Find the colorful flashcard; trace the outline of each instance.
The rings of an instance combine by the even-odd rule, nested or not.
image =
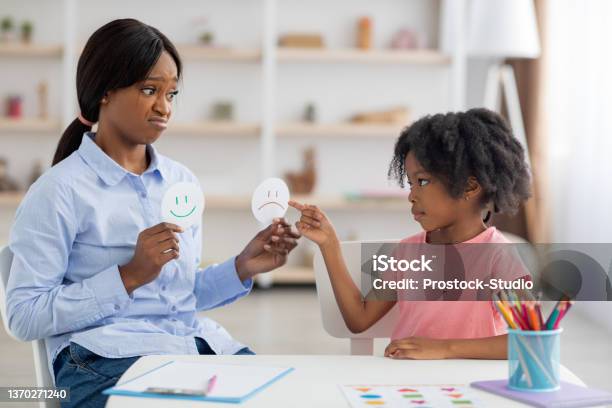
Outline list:
[[[469,408],[483,406],[478,404],[473,394],[467,386],[460,385],[358,385],[343,385],[341,387],[349,403],[352,408],[385,407],[424,408]]]

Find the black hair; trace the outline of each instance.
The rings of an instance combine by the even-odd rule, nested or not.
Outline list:
[[[482,203],[483,207],[492,203],[494,212],[515,213],[519,204],[530,196],[530,173],[525,158],[524,149],[515,137],[506,121],[498,114],[483,108],[477,108],[463,112],[429,115],[422,118],[403,130],[395,145],[394,156],[389,167],[388,175],[398,181],[399,185],[403,187],[406,176],[405,159],[409,152],[413,152],[417,160],[426,171],[441,179],[452,197],[457,198],[461,197],[467,185],[469,177],[474,177],[483,189]]]
[[[167,51],[176,64],[179,78],[182,70],[182,64],[177,50],[170,40],[157,29],[134,19],[119,19],[110,22],[96,30],[88,40],[78,61],[76,81],[78,105],[83,119],[94,123],[98,121],[101,100],[108,91],[127,87],[144,80],[159,58],[163,51]],[[61,161],[78,149],[85,131],[91,130],[91,126],[84,125],[77,117],[65,130],[58,144],[53,160],[53,166]]]

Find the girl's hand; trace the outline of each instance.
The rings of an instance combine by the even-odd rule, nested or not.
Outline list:
[[[299,232],[304,236],[317,244],[321,247],[331,244],[338,241],[337,235],[333,226],[324,213],[315,205],[302,204],[291,199],[288,204],[294,208],[301,212],[301,219],[295,224]]]
[[[443,339],[434,339],[415,337],[393,340],[385,349],[385,357],[396,359],[442,359],[451,358],[450,351],[450,341]]]

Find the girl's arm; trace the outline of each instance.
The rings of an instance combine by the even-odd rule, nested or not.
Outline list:
[[[336,239],[320,247],[330,279],[335,298],[341,311],[344,320],[349,330],[354,333],[359,333],[368,329],[384,316],[395,305],[394,301],[373,300],[368,298],[364,299],[359,289],[348,272],[346,265],[343,258],[339,241]]]
[[[307,238],[318,244],[324,259],[336,300],[346,325],[351,332],[358,333],[365,331],[383,317],[394,305],[395,301],[387,301],[364,299],[359,289],[350,276],[342,255],[341,247],[333,226],[326,216],[317,206],[305,205],[290,200],[289,204],[302,213],[301,218],[296,224],[300,233]]]
[[[500,335],[491,337],[472,339],[456,339],[450,340],[450,358],[492,359],[507,359],[507,335]]]
[[[396,340],[392,341],[387,347],[385,351],[385,356],[400,359],[507,359],[507,335],[501,335],[484,338],[468,339],[431,339],[415,337]]]

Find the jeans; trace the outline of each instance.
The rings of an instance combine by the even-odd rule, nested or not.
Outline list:
[[[115,385],[123,373],[140,358],[140,356],[124,358],[104,358],[75,343],[71,343],[60,352],[53,364],[56,386],[61,387],[70,387],[70,401],[61,404],[62,408],[75,407],[104,407],[109,396],[100,393],[104,390]],[[204,355],[215,354],[206,341],[196,336],[196,344],[199,354]],[[256,354],[246,347],[237,352],[236,355],[251,355]]]

